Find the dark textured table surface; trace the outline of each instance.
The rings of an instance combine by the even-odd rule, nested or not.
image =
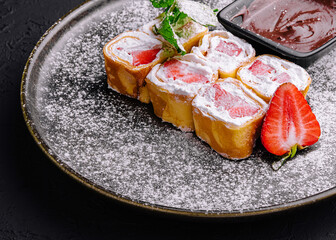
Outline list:
[[[107,198],[85,187],[65,174],[48,159],[38,147],[29,133],[22,116],[19,94],[21,78],[24,66],[30,53],[41,36],[52,24],[69,11],[84,1],[80,0],[0,0],[0,110],[1,114],[0,125],[2,136],[0,170],[0,239],[159,239],[196,239],[200,238],[209,239],[336,239],[336,197],[331,198],[297,209],[265,216],[230,220],[212,219],[202,219],[183,217],[154,212],[127,205]]]

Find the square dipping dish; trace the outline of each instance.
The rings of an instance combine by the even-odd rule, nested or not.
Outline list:
[[[313,63],[313,62],[327,53],[334,47],[336,46],[336,38],[335,36],[321,46],[311,51],[307,52],[300,52],[292,49],[246,29],[241,27],[242,21],[243,23],[243,18],[240,14],[245,7],[248,8],[252,2],[256,0],[236,0],[221,10],[217,15],[219,21],[227,30],[231,32],[235,35],[246,40],[252,44],[256,50],[258,54],[265,54],[265,53],[277,55],[288,60],[293,62],[303,67],[307,67]]]

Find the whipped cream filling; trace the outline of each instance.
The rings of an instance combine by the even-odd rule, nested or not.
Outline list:
[[[191,51],[197,54],[204,54],[205,58],[213,65],[213,67],[225,72],[231,72],[238,68],[241,64],[247,61],[255,55],[255,51],[253,47],[248,43],[244,40],[234,36],[230,33],[225,31],[218,31],[213,31],[204,36],[202,40],[202,44],[198,47],[194,47]],[[217,48],[221,43],[222,41],[226,44],[231,44],[242,50],[239,53],[238,51],[232,56],[224,52],[218,51]]]
[[[127,62],[132,65],[133,63],[133,57],[131,53],[137,51],[143,51],[153,49],[162,48],[162,42],[159,40],[143,32],[132,31],[130,32],[126,32],[121,34],[112,41],[105,46],[108,56],[112,58],[118,57],[120,59]],[[158,59],[160,55],[163,50],[161,49],[157,54],[154,60]]]
[[[169,77],[169,73],[166,67],[162,64],[158,64],[153,68],[147,76],[147,79],[160,88],[174,94],[183,95],[193,97],[195,96],[201,87],[208,83],[202,82],[192,82],[188,83],[182,80],[177,78]],[[179,69],[179,74],[195,74],[203,76],[207,79],[207,82],[212,82],[215,73],[209,65],[208,67],[208,63],[194,54],[190,53],[185,55],[172,58],[180,62],[184,67],[181,69]]]
[[[155,35],[153,31],[153,27],[156,23],[157,25],[161,20],[158,18],[155,19],[150,21],[139,28],[139,32],[140,31],[144,32],[153,37],[163,37],[160,35]]]
[[[213,84],[210,84],[201,88],[199,92],[192,102],[193,107],[198,109],[205,115],[215,120],[222,121],[231,126],[241,126],[243,125],[257,116],[263,115],[267,111],[268,106],[265,102],[250,90],[243,85],[239,80],[231,78],[226,78],[225,80],[216,82],[220,87],[220,88],[224,90],[235,97],[239,97],[245,103],[254,108],[257,108],[258,110],[255,114],[248,116],[239,117],[233,118],[230,114],[225,104],[232,104],[231,102],[225,103],[220,102],[223,105],[217,106],[216,103],[216,89]]]
[[[308,86],[309,80],[309,74],[301,67],[293,63],[273,56],[267,55],[262,55],[257,57],[254,61],[243,67],[239,71],[239,75],[243,82],[252,88],[264,95],[268,97],[272,97],[277,88],[283,83],[274,80],[282,74],[288,74],[290,78],[285,82],[290,82],[294,84],[301,92]],[[257,60],[258,60],[270,67],[274,69],[268,73],[263,75],[261,74],[255,75],[249,69],[253,64]]]

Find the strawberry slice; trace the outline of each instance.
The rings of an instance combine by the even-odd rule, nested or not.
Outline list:
[[[291,78],[290,75],[285,72],[282,73],[274,78],[271,80],[280,84],[287,82],[289,82]]]
[[[278,168],[276,170],[282,166],[289,157],[293,157],[297,150],[313,144],[317,142],[320,136],[321,132],[320,126],[310,107],[302,94],[297,88],[296,86],[291,83],[283,83],[276,91],[270,103],[270,105],[265,117],[261,132],[261,141],[267,151],[273,154],[284,157],[280,161],[280,165],[277,164]]]
[[[156,57],[157,53],[162,49],[158,48],[157,49],[141,50],[139,50],[131,52],[131,54],[133,58],[133,66],[136,66],[148,64],[152,62]]]
[[[253,75],[266,75],[266,74],[276,70],[273,67],[269,66],[268,65],[263,63],[263,62],[259,60],[255,60],[251,66],[247,69],[253,73]]]
[[[228,111],[230,117],[234,119],[248,116],[252,116],[257,113],[260,109],[257,107],[249,104],[242,98],[238,96],[236,96],[228,92],[221,88],[218,84],[214,84],[213,86],[215,89],[215,106],[218,108],[222,107],[223,109]]]
[[[238,47],[238,45],[234,43],[230,42],[228,42],[221,40],[219,44],[216,46],[215,50],[226,54],[230,56],[238,56],[242,51],[242,49]]]
[[[164,63],[164,66],[166,73],[167,78],[171,78],[174,80],[180,80],[186,83],[208,83],[209,79],[205,76],[201,74],[197,73],[195,73],[195,69],[197,72],[197,69],[191,68],[186,64],[177,60],[178,59],[172,59]]]
[[[244,101],[241,105],[235,106],[228,111],[231,118],[236,119],[236,118],[240,118],[249,116],[253,116],[255,114],[259,111],[259,108],[252,106],[248,104]]]

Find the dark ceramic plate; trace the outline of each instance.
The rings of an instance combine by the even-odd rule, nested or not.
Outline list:
[[[309,203],[335,194],[336,190],[335,158],[336,106],[335,82],[336,68],[334,61],[336,52],[331,52],[308,69],[313,79],[309,94],[309,101],[322,127],[323,132],[320,141],[315,145],[299,153],[295,159],[287,163],[281,170],[274,172],[270,166],[271,158],[258,143],[252,156],[244,161],[230,161],[221,157],[192,133],[181,132],[170,124],[164,123],[154,115],[152,107],[114,92],[107,87],[102,50],[105,43],[114,36],[129,29],[135,29],[148,21],[159,13],[150,6],[149,1],[111,1],[97,0],[85,3],[58,22],[43,36],[30,56],[23,74],[21,94],[23,113],[29,129],[42,150],[63,170],[84,184],[110,197],[132,204],[151,209],[179,214],[208,217],[230,217],[255,215],[279,211]],[[213,8],[222,8],[230,1],[206,1]]]
[[[254,0],[238,0],[226,6],[219,12],[217,16],[219,21],[226,29],[230,31],[234,34],[251,42],[257,48],[257,52],[262,53],[270,53],[278,55],[302,66],[307,67],[315,61],[323,56],[329,52],[336,46],[336,38],[331,39],[323,45],[312,51],[308,52],[299,52],[292,49],[279,44],[258,34],[252,32],[240,27],[240,25],[242,22],[242,17],[232,18],[238,14],[238,13],[244,6],[248,7]]]

